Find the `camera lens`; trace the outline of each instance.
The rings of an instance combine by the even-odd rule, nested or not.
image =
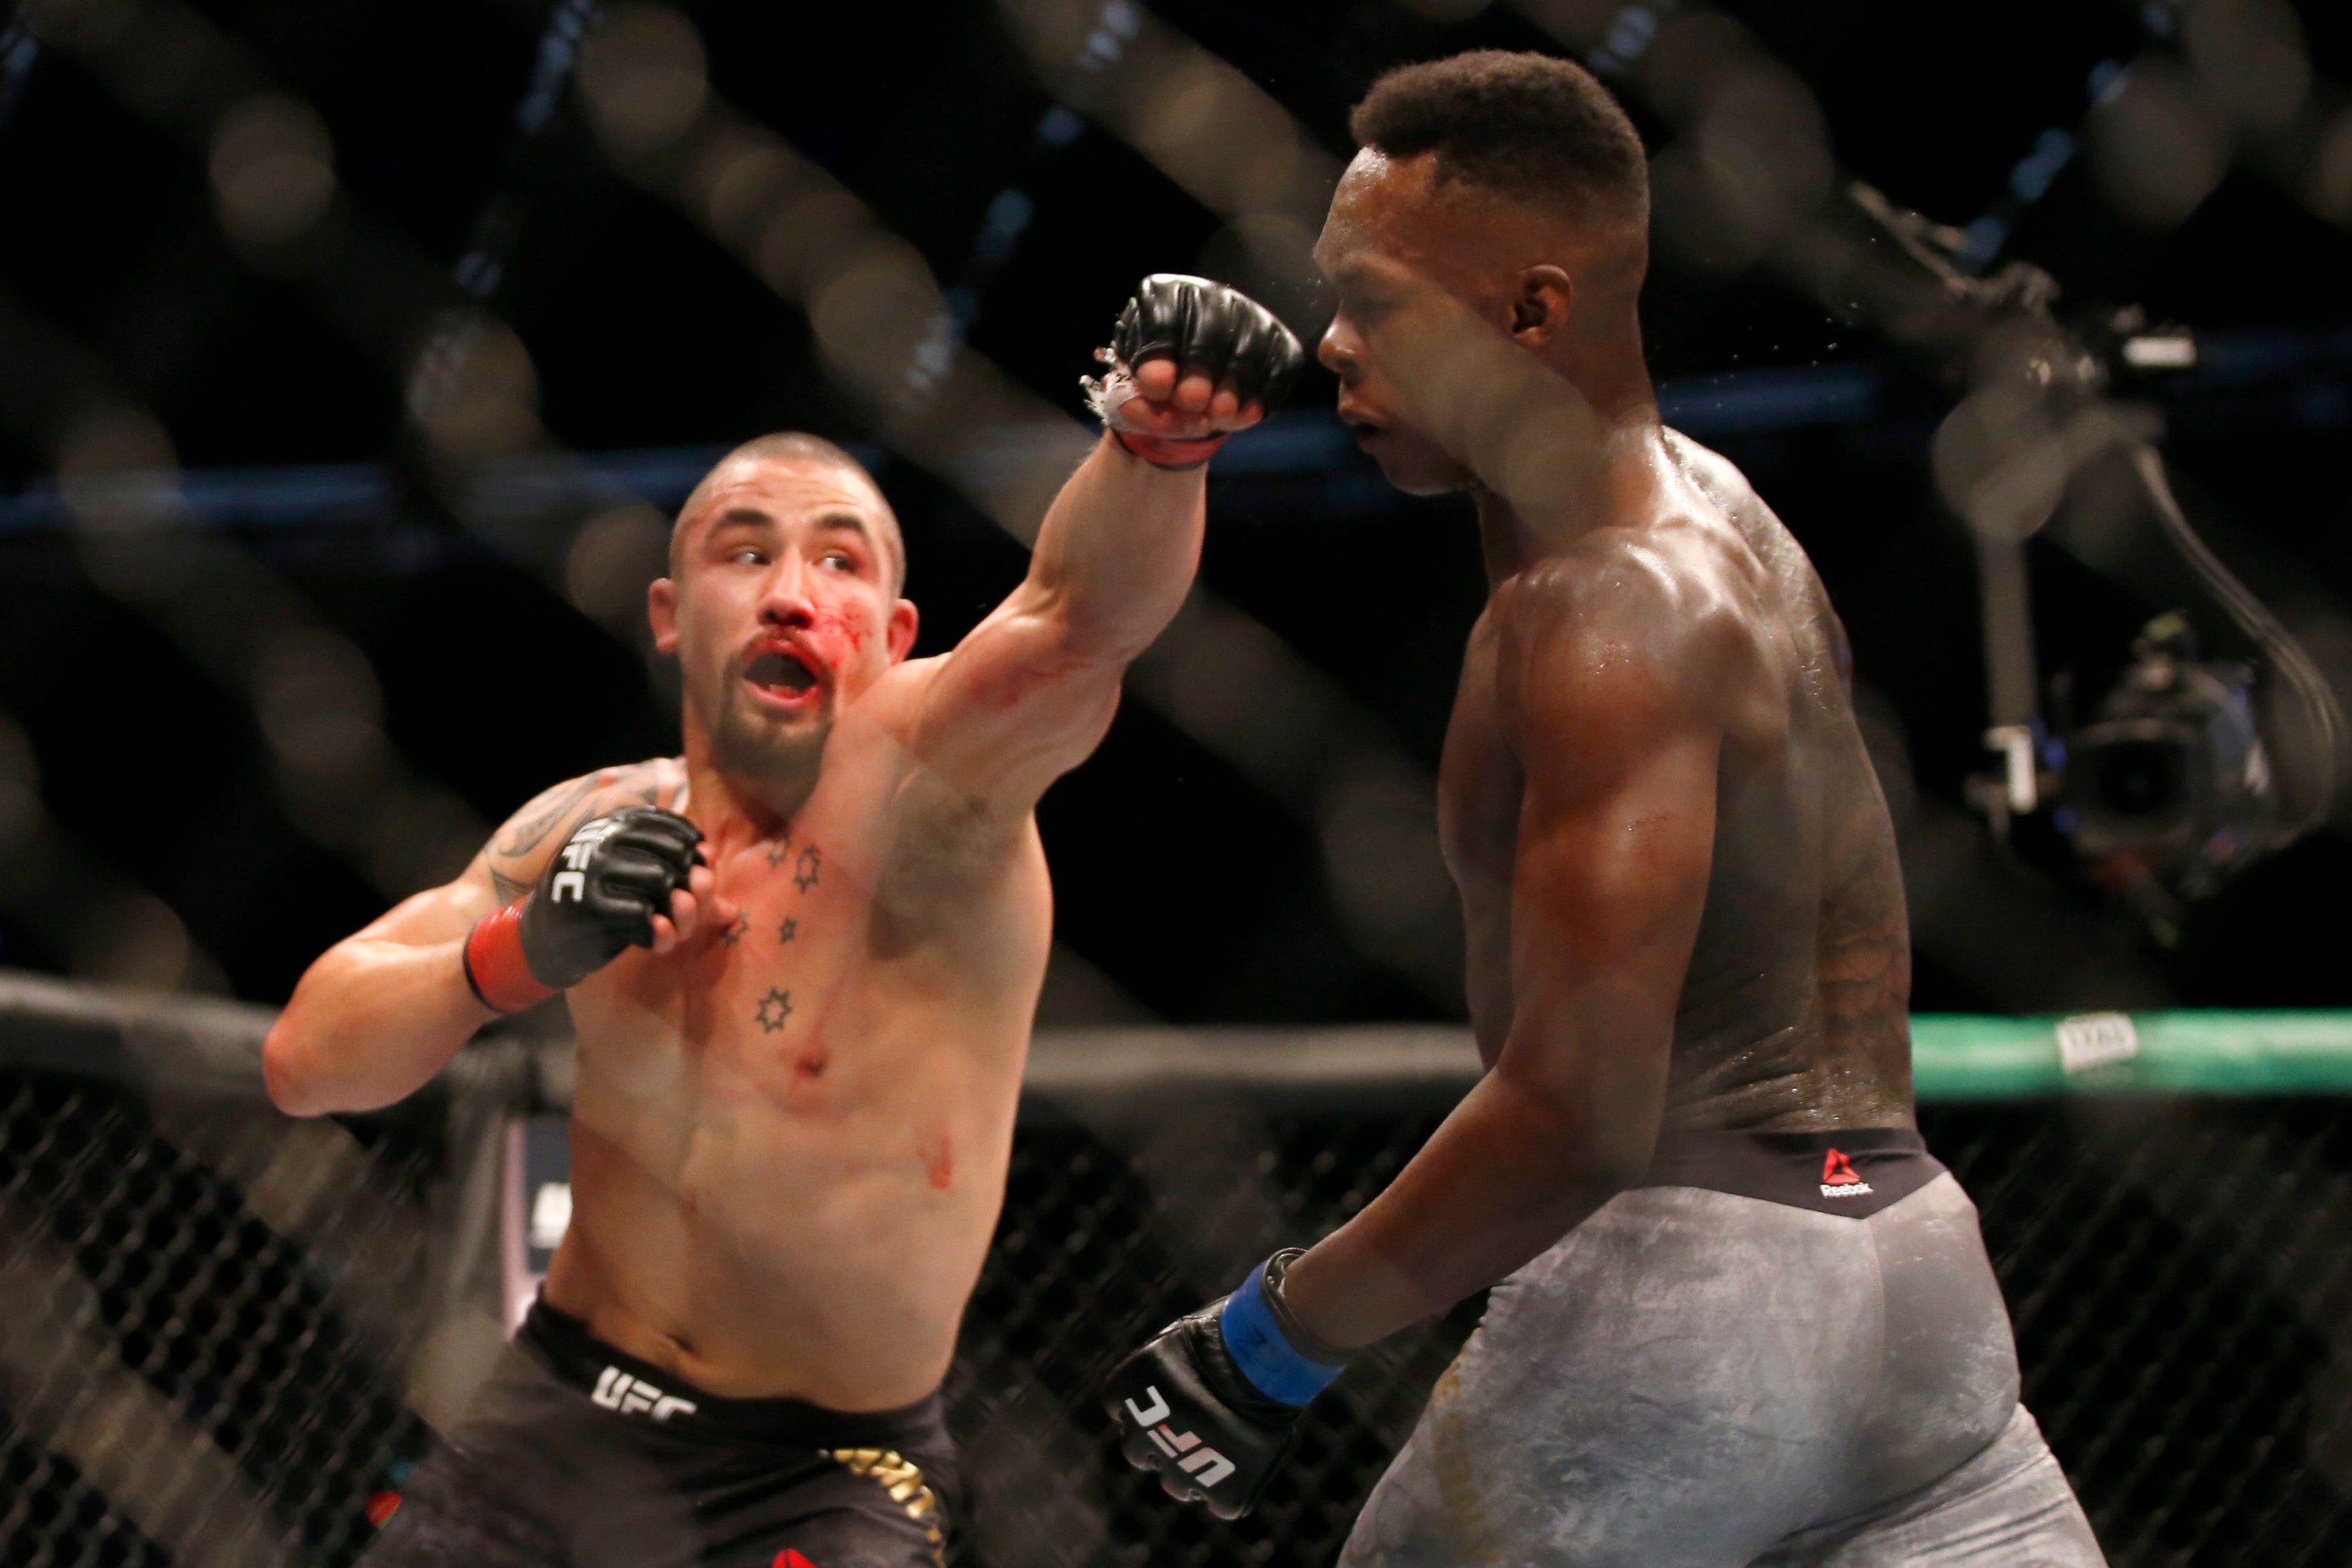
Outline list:
[[[2113,742],[2097,757],[2095,773],[2097,801],[2105,811],[2122,816],[2146,816],[2171,810],[2179,804],[2182,788],[2182,759],[2177,747],[2160,742],[2141,741]]]

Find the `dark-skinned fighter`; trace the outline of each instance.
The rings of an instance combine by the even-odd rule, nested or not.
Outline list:
[[[1647,169],[1638,135],[1603,88],[1577,66],[1538,56],[1479,53],[1391,72],[1355,111],[1358,143],[1316,252],[1339,307],[1319,352],[1340,379],[1339,414],[1399,489],[1474,497],[1490,595],[1468,645],[1439,781],[1441,836],[1466,918],[1468,996],[1485,1076],[1384,1193],[1315,1247],[1275,1254],[1226,1299],[1171,1326],[1114,1373],[1108,1399],[1129,1459],[1225,1517],[1252,1506],[1294,1440],[1299,1415],[1360,1347],[1491,1287],[1486,1315],[1364,1510],[1340,1560],[1345,1568],[2017,1565],[2095,1565],[2100,1550],[2020,1394],[2012,1335],[1969,1200],[1915,1131],[1909,1065],[1907,924],[1891,823],[1853,714],[1843,632],[1803,551],[1730,464],[1660,425],[1635,311],[1646,260]]]

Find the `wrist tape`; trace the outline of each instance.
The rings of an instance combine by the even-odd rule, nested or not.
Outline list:
[[[1298,1407],[1307,1404],[1339,1377],[1347,1363],[1342,1354],[1322,1345],[1303,1346],[1297,1342],[1304,1337],[1279,1300],[1281,1271],[1301,1250],[1290,1249],[1275,1254],[1226,1299],[1220,1314],[1220,1328],[1231,1358],[1254,1387],[1269,1398]]]
[[[530,973],[520,939],[520,918],[529,894],[476,923],[463,948],[461,962],[467,983],[478,999],[499,1013],[519,1012],[555,994],[555,988],[543,984]]]
[[[1228,437],[1223,434],[1194,438],[1162,437],[1125,430],[1114,425],[1108,427],[1113,440],[1132,455],[1158,468],[1171,471],[1187,471],[1203,467]]]

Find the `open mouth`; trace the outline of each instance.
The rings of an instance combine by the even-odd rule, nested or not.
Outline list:
[[[795,702],[815,692],[822,682],[815,669],[798,654],[786,649],[772,648],[756,653],[746,667],[744,679],[778,701]]]

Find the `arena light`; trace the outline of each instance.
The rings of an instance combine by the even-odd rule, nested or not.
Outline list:
[[[2186,371],[2196,367],[2199,363],[2198,339],[2185,331],[2146,331],[2128,337],[2122,344],[2120,353],[2125,363],[2140,370]]]
[[[2315,79],[2301,21],[2286,0],[2199,0],[2182,8],[2180,38],[2204,93],[2229,120],[2251,136],[2261,136],[2283,131],[2299,116]]]
[[[536,382],[518,335],[476,306],[454,332],[444,331],[451,308],[471,305],[443,268],[397,231],[357,206],[335,182],[324,116],[272,79],[264,61],[182,0],[43,0],[27,18],[38,37],[79,58],[107,92],[205,158],[213,181],[215,211],[239,260],[264,275],[297,281],[321,319],[370,360],[393,373],[418,413],[432,449],[460,467],[490,452],[549,447],[536,413]],[[455,402],[452,416],[437,420],[428,416],[446,398]],[[455,487],[456,472],[431,476]]]
[[[594,615],[580,604],[566,569],[570,542],[548,550],[532,516],[520,529],[478,503],[504,491],[502,462],[519,455],[568,469],[565,495],[608,493],[611,506],[626,504],[625,489],[585,469],[550,437],[539,418],[538,374],[520,334],[475,297],[496,280],[497,260],[469,250],[455,279],[401,234],[376,221],[334,185],[324,119],[299,98],[270,84],[262,62],[179,0],[47,0],[37,19],[45,37],[79,55],[123,105],[161,125],[206,157],[215,188],[215,210],[239,259],[260,274],[299,282],[320,317],[399,384],[424,449],[419,471],[457,521],[565,597],[647,658],[648,687],[657,700],[675,701],[666,668],[654,661],[642,619]],[[619,132],[651,146],[698,100],[699,42],[642,15],[632,22],[644,58],[604,56],[600,80],[620,83],[609,114]],[[545,123],[583,16],[576,0],[554,17],[519,118],[528,130]],[[595,542],[601,565],[578,581],[602,581],[618,560],[609,531]]]
[[[300,237],[325,216],[336,192],[331,141],[325,124],[309,106],[280,94],[263,93],[244,100],[220,120],[211,137],[209,169],[221,226],[233,239],[260,250],[273,250]]]
[[[1039,81],[1059,99],[1121,139],[1227,225],[1204,250],[1202,266],[1259,296],[1307,340],[1319,334],[1329,315],[1311,251],[1342,166],[1280,104],[1238,70],[1133,0],[1000,0],[1000,5]]]
[[[156,625],[220,685],[252,706],[271,757],[274,790],[293,826],[348,863],[391,902],[448,879],[468,860],[489,829],[459,797],[401,757],[383,731],[381,686],[364,652],[312,609],[300,591],[215,532],[193,526],[177,505],[168,441],[153,417],[125,403],[92,409],[69,424],[56,459],[86,567],[94,582]]]
[[[14,719],[0,711],[0,912],[19,932],[37,933],[62,957],[68,972],[83,980],[149,992],[226,992],[226,979],[217,961],[196,942],[173,908],[55,817],[43,799],[40,762],[30,739]]]
[[[81,560],[92,584],[157,627],[219,686],[254,707],[269,752],[274,792],[295,828],[347,863],[391,902],[455,874],[488,830],[459,797],[402,758],[383,732],[381,690],[364,653],[312,608],[301,592],[219,532],[194,525],[178,501],[176,458],[160,421],[122,391],[102,362],[0,292],[0,338],[17,364],[46,367],[68,402],[54,431],[53,456]]]
[[[5,130],[23,97],[40,51],[40,46],[19,16],[12,16],[8,22],[0,25],[0,130]]]
[[[2215,111],[2193,72],[2166,58],[2148,58],[2132,66],[2094,106],[2089,123],[2090,166],[2104,199],[2117,212],[2147,228],[2172,228],[2185,221],[2221,183],[2231,165],[2229,124]]]
[[[699,119],[709,89],[708,65],[698,31],[677,12],[656,5],[625,4],[607,7],[585,39],[579,66],[581,92],[594,117],[597,132],[606,140],[641,155],[669,146]]]

